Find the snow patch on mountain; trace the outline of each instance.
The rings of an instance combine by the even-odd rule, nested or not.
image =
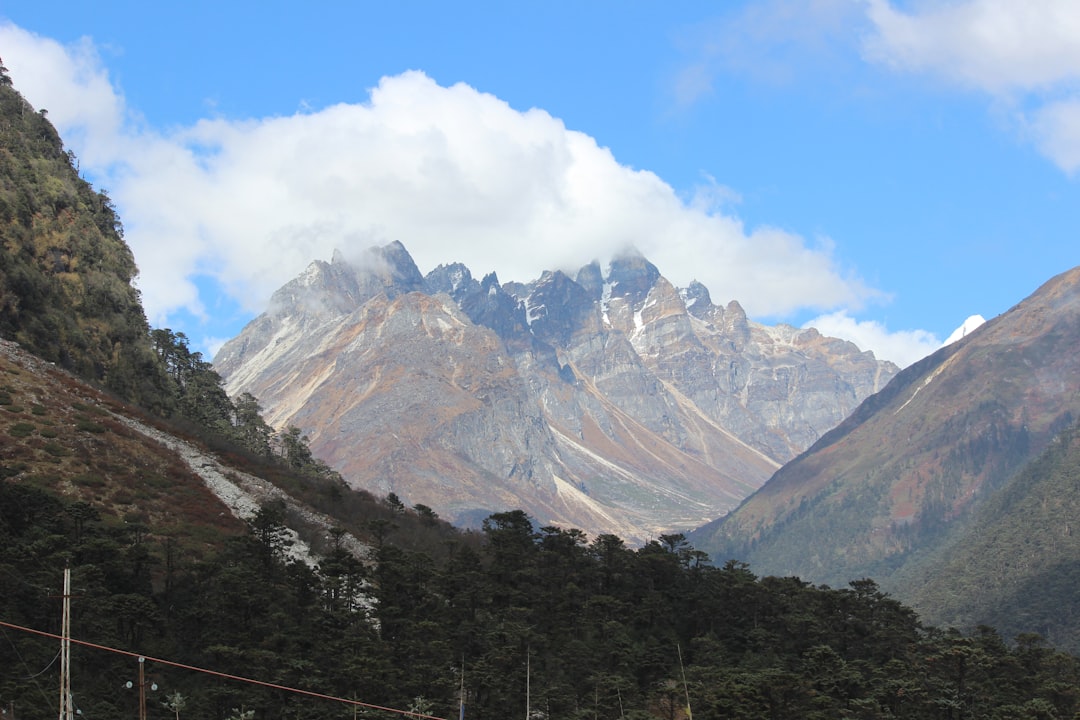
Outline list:
[[[535,306],[530,305],[529,298],[523,299],[527,325],[531,326],[535,320],[545,317],[547,313],[546,307],[543,303]]]
[[[609,305],[611,297],[612,288],[612,284],[605,282],[602,287],[602,291],[600,304],[603,323],[605,327],[610,327],[611,325],[609,314]]]

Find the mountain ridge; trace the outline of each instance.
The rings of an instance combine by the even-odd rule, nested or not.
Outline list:
[[[690,529],[733,506],[785,460],[818,436],[898,370],[848,343],[790,327],[769,328],[750,322],[735,301],[719,308],[699,283],[680,291],[635,250],[614,259],[605,272],[594,262],[571,274],[549,271],[530,283],[501,283],[492,272],[479,281],[460,263],[441,265],[422,277],[401,242],[368,250],[352,263],[336,252],[332,262],[317,261],[275,293],[269,309],[223,346],[213,361],[231,395],[247,391],[260,398],[272,426],[297,425],[310,435],[312,448],[357,487],[396,494],[462,520],[522,505],[542,522],[558,522],[622,535],[637,543],[668,529]],[[365,460],[350,453],[351,446],[366,447]],[[446,483],[454,475],[454,497]]]
[[[978,521],[987,503],[998,503],[1042,452],[1080,417],[1080,362],[1074,350],[1080,340],[1080,266],[1053,277],[1013,308],[897,374],[884,390],[866,399],[846,420],[781,469],[733,512],[689,534],[690,541],[715,557],[744,559],[769,574],[795,575],[817,583],[841,584],[858,577],[872,577],[901,599],[923,602],[919,609],[935,620],[943,610],[928,598],[942,590],[923,593],[917,588],[942,583],[934,579],[952,550],[980,541],[975,528],[989,538],[999,531]],[[975,603],[977,592],[969,588],[969,597],[951,604],[950,617],[978,618],[964,603]]]

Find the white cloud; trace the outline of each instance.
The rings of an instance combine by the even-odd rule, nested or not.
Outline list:
[[[899,331],[890,331],[882,324],[876,321],[861,321],[851,317],[847,311],[842,310],[819,316],[805,323],[803,327],[813,327],[823,334],[851,341],[861,348],[872,350],[878,358],[891,360],[901,367],[906,367],[942,347],[942,342],[931,333],[923,330]]]
[[[1030,120],[1029,127],[1033,140],[1044,155],[1050,158],[1066,173],[1074,174],[1080,166],[1080,96],[1065,100],[1049,103],[1038,109]]]
[[[985,323],[985,319],[980,315],[976,314],[968,317],[962,324],[953,331],[943,344],[949,345],[962,339]]]
[[[865,38],[864,49],[867,58],[897,70],[927,73],[991,95],[996,100],[1014,108],[1020,126],[1029,128],[1037,149],[1070,174],[1080,166],[1080,95],[1077,91],[1080,72],[1080,5],[1073,0],[970,0],[921,4],[918,11],[906,12],[894,8],[888,0],[869,0],[866,8],[875,30]]]
[[[869,0],[868,13],[877,33],[867,38],[866,48],[870,57],[901,69],[935,72],[993,94],[1017,90],[1046,89],[1062,82],[1073,82],[1080,74],[1080,55],[1076,51],[1080,38],[1080,7],[1072,0],[972,0],[921,5],[922,12],[906,13],[896,9],[886,0]]]
[[[123,98],[110,83],[108,74],[88,37],[68,47],[33,34],[11,24],[0,23],[0,52],[17,88],[39,109],[46,109],[51,123],[70,132],[64,134],[65,144],[85,146],[82,161],[100,164],[115,156],[125,119],[125,104]]]
[[[688,31],[683,41],[689,59],[671,81],[675,105],[683,109],[712,94],[714,77],[720,73],[746,77],[763,84],[810,86],[820,84],[861,88],[864,82],[852,73],[853,50],[872,65],[939,78],[950,84],[988,95],[998,111],[1007,113],[1036,149],[1070,175],[1080,169],[1080,133],[1076,108],[1080,103],[1080,6],[1075,0],[924,0],[913,4],[886,0],[763,0],[739,5]]]
[[[249,312],[261,311],[272,292],[317,258],[328,259],[336,247],[350,256],[371,245],[401,239],[424,272],[440,263],[462,261],[478,274],[496,270],[502,280],[530,280],[547,268],[575,269],[592,260],[603,260],[632,243],[678,285],[700,279],[718,300],[737,299],[752,316],[781,316],[799,310],[858,309],[881,295],[836,261],[830,241],[811,241],[777,227],[748,228],[726,209],[738,195],[713,183],[688,202],[654,174],[620,165],[609,150],[540,109],[518,111],[499,99],[462,84],[443,88],[419,71],[382,79],[365,104],[342,104],[289,116],[244,120],[212,119],[165,134],[141,126],[134,121],[88,40],[67,48],[9,25],[0,27],[0,46],[17,88],[35,105],[50,104],[50,116],[89,170],[106,183],[120,210],[140,271],[139,284],[150,321],[159,326],[181,309],[204,317],[213,299],[200,297],[196,278],[212,276]],[[879,350],[888,334],[882,329],[869,347]]]

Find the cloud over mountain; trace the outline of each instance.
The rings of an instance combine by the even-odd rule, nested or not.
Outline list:
[[[270,293],[314,258],[400,239],[406,241],[424,271],[450,256],[474,267],[494,269],[502,279],[531,280],[541,268],[573,268],[633,246],[663,265],[676,283],[703,282],[719,300],[738,299],[751,315],[781,317],[799,310],[853,310],[882,295],[838,261],[828,240],[812,240],[772,226],[748,227],[728,209],[685,199],[654,173],[621,165],[608,148],[540,109],[521,110],[461,82],[445,88],[418,70],[383,78],[363,103],[336,105],[286,116],[246,119],[213,118],[163,131],[147,128],[127,106],[88,39],[70,48],[7,24],[0,28],[5,60],[22,92],[37,106],[46,108],[89,174],[117,201],[141,272],[139,283],[150,320],[160,325],[181,308],[200,316],[210,312],[210,290],[222,290],[249,313],[262,309]]]

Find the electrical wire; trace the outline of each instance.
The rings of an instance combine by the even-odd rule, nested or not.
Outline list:
[[[56,655],[50,661],[41,671],[18,679],[21,681],[27,681],[32,680],[42,675],[47,672],[61,655],[61,651],[58,651]],[[26,669],[30,669],[18,650],[17,646],[11,641],[6,632],[4,632],[5,639],[7,639],[13,650]]]
[[[282,685],[194,666],[123,650],[73,638],[66,638],[70,642],[82,646],[144,660],[234,681],[241,682],[334,702],[392,713],[425,720],[446,720],[448,719],[407,710],[396,709],[355,700]],[[58,640],[64,640],[62,636],[35,629],[0,621],[0,626]]]
[[[49,669],[60,655],[57,649],[56,655],[48,666],[39,673],[26,678],[27,681],[33,680],[33,687],[37,688],[42,698],[44,698],[45,703],[49,703],[49,695],[46,695],[44,690],[41,686],[37,679],[44,671]],[[2,631],[4,639],[10,644],[12,650],[18,658],[18,662],[21,662],[28,672],[31,667],[26,663],[26,659],[8,636],[8,632],[0,626],[0,631]]]

